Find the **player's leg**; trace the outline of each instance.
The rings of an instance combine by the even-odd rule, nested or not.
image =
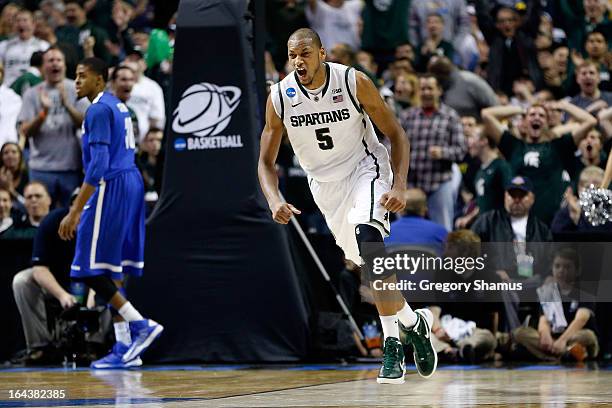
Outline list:
[[[117,178],[125,185],[125,196],[127,197],[125,230],[123,235],[121,251],[121,263],[124,273],[133,276],[141,276],[144,265],[145,214],[144,187],[140,173],[136,171],[126,173]],[[131,320],[126,318],[129,323],[130,333],[132,341],[122,360],[126,362],[138,358],[163,331],[163,326],[153,320],[144,318]]]
[[[98,360],[92,362],[91,367],[97,369],[125,368],[142,366],[142,361],[139,357],[131,360],[126,363],[122,361],[123,356],[128,349],[132,342],[130,332],[129,323],[119,314],[118,310],[111,306],[111,310],[113,321],[113,326],[115,337],[115,342],[110,353]],[[123,285],[123,279],[113,279],[113,282],[123,297],[127,299]]]
[[[397,311],[401,308],[404,299],[398,291],[382,290],[373,290],[373,296],[379,315],[384,336],[383,363],[379,371],[377,382],[383,384],[404,384],[405,366],[403,347],[399,339],[399,331]],[[355,227],[355,235],[360,255],[364,262],[370,281],[372,280],[370,267],[373,263],[375,257],[384,256],[384,248],[383,237],[378,228],[368,224],[360,224]],[[381,280],[388,282],[395,277],[381,276]]]
[[[155,339],[164,328],[152,321],[145,319],[127,299],[119,292],[112,279],[113,274],[120,274],[123,270],[122,261],[123,243],[128,227],[133,220],[131,208],[134,197],[130,196],[123,175],[101,184],[89,201],[81,217],[77,233],[77,242],[74,261],[71,269],[71,276],[75,279],[80,280],[95,291],[105,302],[110,304],[129,325],[132,334],[132,325],[139,327],[150,327],[154,333],[149,335]],[[123,363],[129,363],[137,358],[145,347],[137,354],[133,353],[126,358],[129,347],[122,356]],[[147,346],[153,339],[146,339]]]
[[[360,232],[365,230],[370,231],[365,237],[362,233],[355,235],[358,244],[361,257],[371,267],[373,255],[383,256],[386,254],[383,239],[389,232],[388,212],[380,203],[382,195],[390,190],[392,183],[392,176],[386,152],[378,151],[374,154],[378,157],[373,166],[368,159],[361,163],[361,169],[355,174],[354,189],[355,205],[349,216],[349,220],[357,224]],[[404,335],[415,351],[414,356],[418,372],[422,377],[428,377],[432,375],[437,365],[437,355],[431,343],[431,328],[433,324],[433,316],[428,309],[413,310],[406,301],[400,291],[382,290],[374,290],[374,295],[380,315],[384,333],[386,326],[388,331],[395,334],[395,330],[403,331]],[[382,277],[383,283],[396,283],[396,278],[393,273]],[[394,329],[397,324],[400,329]]]

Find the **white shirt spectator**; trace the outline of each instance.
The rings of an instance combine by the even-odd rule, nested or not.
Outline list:
[[[18,142],[17,123],[18,116],[22,105],[21,97],[10,88],[3,84],[0,87],[0,146],[7,142]]]
[[[165,108],[164,97],[162,89],[154,80],[142,75],[140,79],[133,87],[130,98],[127,102],[128,106],[134,111],[138,120],[139,136],[141,142],[143,140],[151,126],[163,129],[165,122]]]
[[[21,75],[29,69],[30,65],[30,60],[33,53],[37,51],[45,51],[49,47],[49,43],[43,40],[33,37],[27,40],[22,40],[18,37],[14,37],[0,42],[0,59],[4,66],[4,79],[3,83],[9,86]]]
[[[344,43],[348,45],[355,51],[359,49],[361,43],[359,29],[363,4],[361,0],[352,0],[342,1],[341,7],[333,7],[321,0],[310,0],[310,5],[305,9],[307,18],[312,29],[318,33],[325,48],[329,50],[339,43]]]

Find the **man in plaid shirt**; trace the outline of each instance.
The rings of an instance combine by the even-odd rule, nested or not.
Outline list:
[[[448,231],[452,230],[454,214],[454,206],[457,190],[453,181],[453,163],[460,161],[466,153],[466,145],[460,118],[456,111],[440,102],[442,89],[434,76],[427,74],[419,79],[421,106],[410,109],[401,119],[403,127],[410,139],[411,147],[410,171],[408,175],[408,186],[419,188],[427,193],[430,219],[444,226]]]

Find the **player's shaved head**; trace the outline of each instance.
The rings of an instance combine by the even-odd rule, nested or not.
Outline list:
[[[322,48],[322,44],[319,35],[313,30],[309,28],[300,28],[291,34],[288,40],[288,44],[293,42],[294,43],[298,43],[302,41],[312,42],[311,43],[318,48]]]

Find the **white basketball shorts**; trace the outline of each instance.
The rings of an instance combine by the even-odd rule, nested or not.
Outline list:
[[[359,224],[368,224],[378,229],[383,237],[387,237],[390,231],[388,211],[380,204],[381,195],[391,190],[393,177],[388,154],[386,148],[379,144],[375,151],[370,152],[347,177],[341,180],[329,182],[319,182],[309,177],[309,185],[315,202],[321,211],[337,243],[343,250],[346,258],[360,265],[363,264],[359,251],[355,234],[355,227]]]

